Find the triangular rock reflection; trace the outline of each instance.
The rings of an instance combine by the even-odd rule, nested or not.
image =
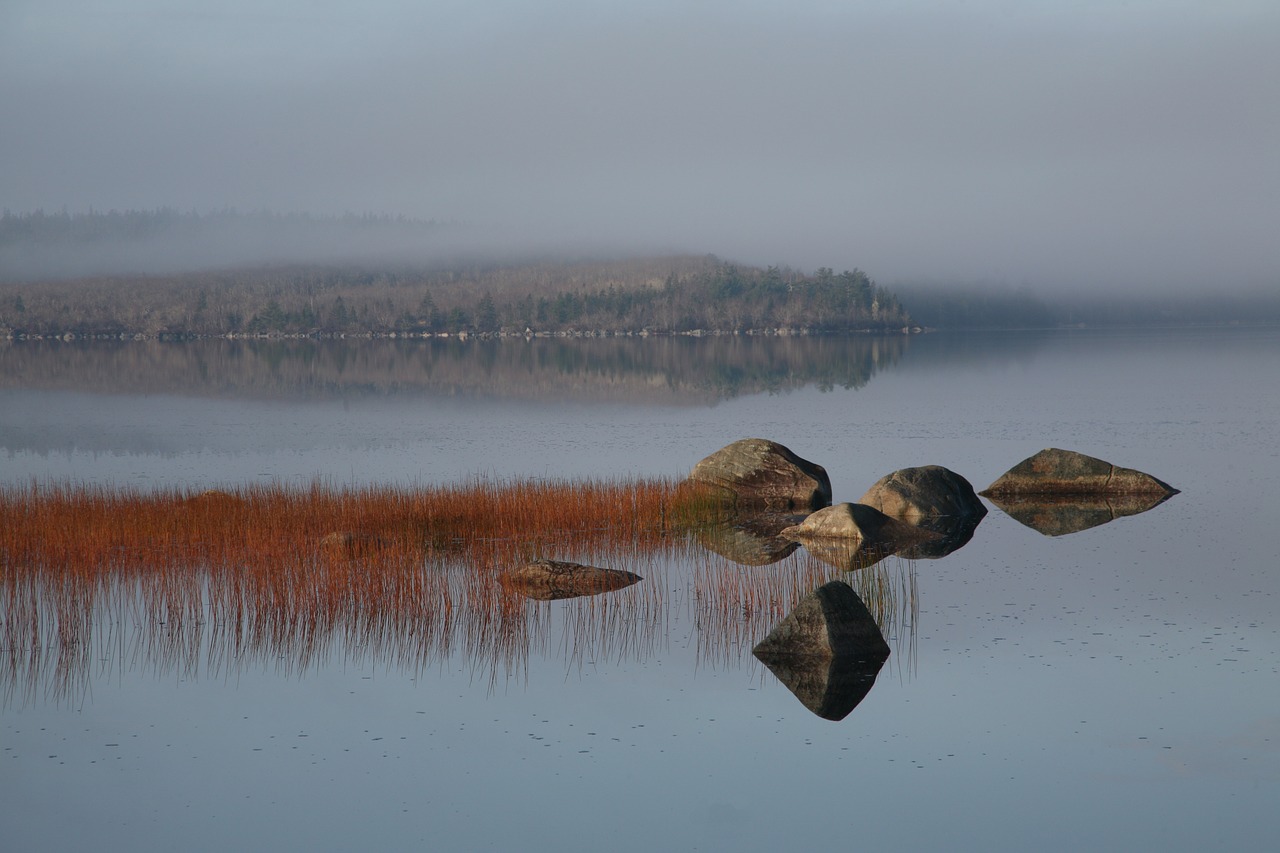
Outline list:
[[[1047,536],[1055,537],[1078,532],[1102,525],[1123,517],[1136,515],[1150,510],[1170,499],[1171,494],[1122,494],[1118,495],[1024,495],[987,496],[994,505],[1022,524]]]
[[[890,652],[879,626],[855,591],[843,581],[831,581],[808,595],[753,649],[753,654],[808,708],[818,716],[835,721],[843,719],[866,697]]]

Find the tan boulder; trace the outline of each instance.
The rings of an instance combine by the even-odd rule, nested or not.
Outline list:
[[[784,446],[770,440],[753,438],[736,441],[701,460],[692,469],[689,479],[718,489],[731,496],[736,504],[742,506],[760,506],[781,509],[801,508],[810,509],[829,505],[832,493],[829,477],[823,467],[800,457]]]

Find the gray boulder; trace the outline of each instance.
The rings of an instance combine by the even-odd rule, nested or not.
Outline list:
[[[500,574],[498,579],[503,588],[529,598],[540,600],[555,600],[599,594],[624,588],[643,580],[639,575],[628,572],[554,560],[539,559]]]
[[[830,503],[832,492],[829,477],[823,467],[799,457],[781,444],[765,439],[743,439],[726,446],[698,462],[691,471],[689,480],[712,486],[731,496],[738,506],[757,506],[781,509],[824,507]]]
[[[1150,494],[1167,496],[1176,494],[1178,490],[1148,474],[1132,469],[1119,467],[1105,461],[1076,452],[1052,448],[1048,448],[1030,457],[1009,470],[982,492],[983,496],[993,498],[1013,495],[1076,494]]]
[[[971,485],[964,477],[942,466],[929,465],[902,469],[880,478],[857,502],[876,508],[887,515],[917,526],[924,524],[933,519],[981,519],[987,511]]]
[[[863,496],[859,502],[875,508],[889,516],[938,534],[936,539],[922,542],[900,552],[901,556],[911,558],[936,559],[948,555],[968,543],[987,510],[969,482],[962,476],[942,466],[930,465],[898,470],[880,479]]]

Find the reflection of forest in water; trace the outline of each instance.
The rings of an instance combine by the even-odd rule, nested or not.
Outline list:
[[[862,387],[880,371],[896,365],[917,341],[908,335],[841,337],[771,337],[741,336],[625,338],[248,340],[87,342],[35,341],[0,343],[0,387],[126,393],[161,393],[218,397],[305,399],[410,393],[488,396],[523,399],[563,399],[706,403],[747,394],[784,392],[814,384],[825,389]]]

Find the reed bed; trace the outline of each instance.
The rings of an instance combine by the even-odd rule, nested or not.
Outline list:
[[[0,491],[0,679],[7,702],[18,696],[62,700],[82,691],[94,666],[217,675],[254,665],[302,673],[334,656],[419,670],[457,654],[495,682],[526,670],[530,653],[559,654],[571,665],[650,656],[667,635],[675,608],[692,609],[700,657],[728,662],[760,639],[806,592],[841,573],[799,552],[778,566],[749,569],[701,548],[688,533],[714,515],[714,500],[684,483],[671,480],[476,480],[451,485],[415,487],[258,486],[207,492],[118,490],[88,485],[38,485]],[[633,571],[645,582],[604,595],[554,602],[531,601],[505,590],[496,579],[503,570],[540,556]],[[868,592],[860,591],[874,613],[915,590],[868,575]]]

